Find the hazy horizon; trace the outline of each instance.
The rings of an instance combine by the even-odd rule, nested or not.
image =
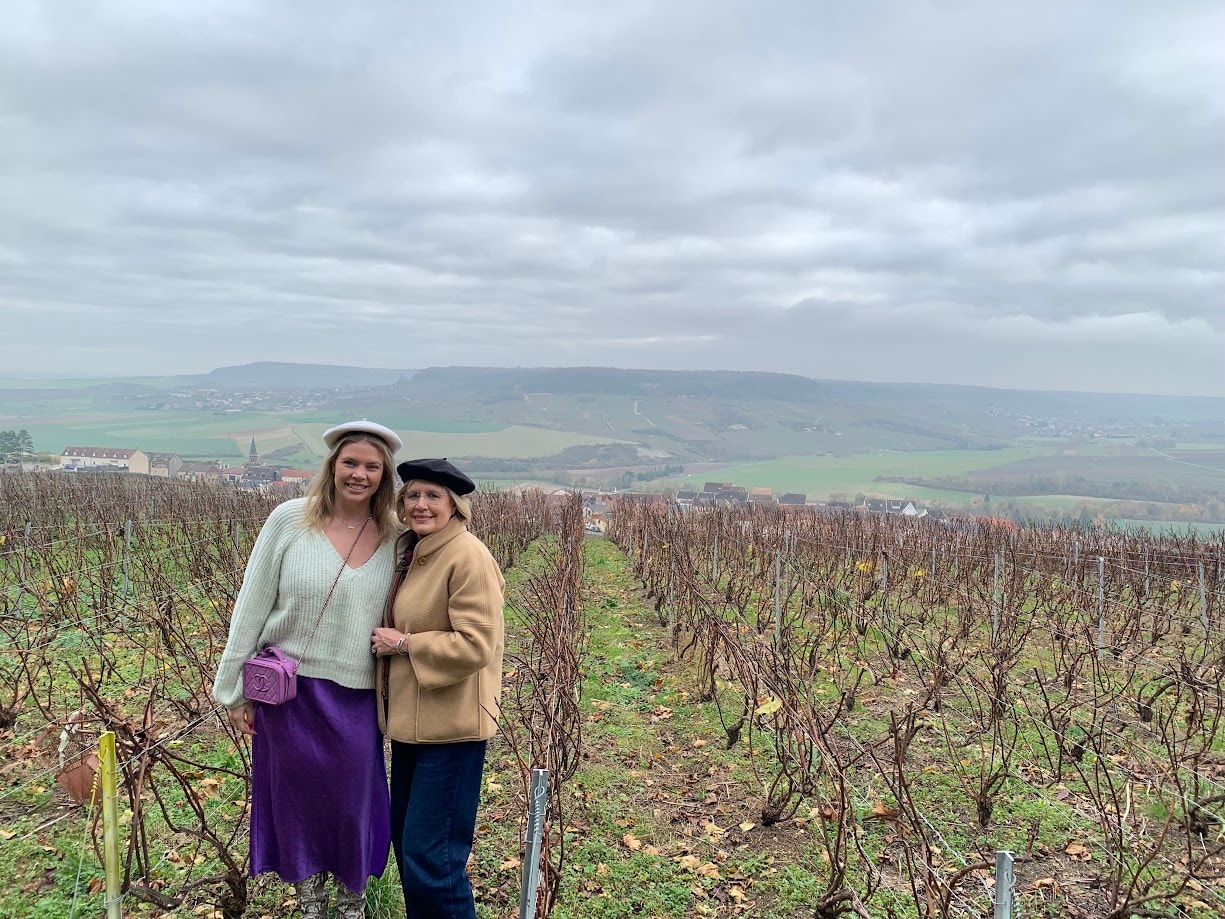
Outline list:
[[[163,379],[169,377],[204,376],[215,370],[269,363],[284,364],[292,366],[327,366],[346,369],[415,373],[426,368],[364,366],[349,364],[324,364],[284,361],[265,361],[257,360],[243,364],[224,364],[201,371],[184,371],[177,373],[135,375],[131,374],[87,375],[66,373],[0,374],[0,381],[92,382],[114,380]],[[967,383],[951,383],[940,381],[899,380],[893,381],[839,377],[805,377],[818,382],[838,383],[930,386],[957,386],[1015,392],[1054,393],[1076,393],[1090,395],[1103,395],[1197,399],[1225,399],[1225,395],[1172,394],[1135,391],[1068,390],[1031,387],[1006,387]],[[516,370],[561,369],[607,369],[650,372],[676,370],[669,367],[614,367],[610,365],[523,365],[437,365]],[[707,373],[729,372],[790,373],[785,371],[762,370],[750,368],[743,370],[713,367],[700,367],[684,372]]]

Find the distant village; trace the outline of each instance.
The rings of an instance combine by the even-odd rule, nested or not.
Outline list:
[[[788,492],[775,496],[773,489],[766,487],[745,488],[731,483],[707,481],[701,490],[684,490],[658,493],[623,491],[599,493],[598,499],[672,504],[683,512],[705,507],[725,507],[752,504],[766,506],[772,505],[791,511],[808,509],[849,510],[892,516],[924,517],[934,520],[946,519],[946,512],[940,508],[926,506],[914,500],[864,497],[856,503],[835,500],[825,501],[810,501],[805,493]]]
[[[1185,433],[1192,431],[1196,426],[1184,421],[1169,421],[1163,418],[1106,420],[1100,419],[1073,419],[1029,414],[993,406],[986,409],[985,414],[990,417],[1004,418],[1025,432],[1028,436],[1045,438],[1088,439],[1108,438],[1127,439],[1135,438],[1168,439],[1180,432]]]
[[[315,471],[265,464],[261,462],[254,437],[251,441],[246,465],[228,466],[220,461],[186,461],[176,453],[148,452],[133,448],[113,448],[82,446],[68,446],[60,453],[58,470],[67,473],[92,474],[125,473],[165,478],[222,483],[257,489],[307,483],[314,477]]]
[[[120,401],[134,404],[138,411],[194,411],[227,414],[251,411],[307,411],[328,406],[336,399],[348,394],[348,390],[338,387],[304,389],[300,388],[279,389],[262,387],[253,387],[249,389],[219,389],[203,387],[185,386],[166,392],[159,391],[126,393],[115,397]]]
[[[68,445],[60,454],[58,468],[62,473],[91,474],[124,473],[166,478],[229,484],[236,487],[265,490],[309,483],[315,471],[263,464],[252,438],[246,464],[239,466],[227,466],[220,461],[202,462],[185,461],[175,453],[147,452],[133,448],[112,448]],[[806,509],[850,510],[873,514],[946,520],[947,512],[941,508],[926,506],[915,500],[866,497],[854,504],[846,501],[809,501],[805,493],[786,492],[776,496],[773,489],[762,487],[747,488],[726,482],[707,481],[701,490],[686,489],[675,492],[652,492],[583,490],[585,515],[591,530],[603,530],[609,508],[618,501],[673,505],[683,512],[706,507],[722,507],[742,505],[773,505],[792,512]],[[558,488],[545,493],[549,500],[559,500],[571,493],[571,489]]]

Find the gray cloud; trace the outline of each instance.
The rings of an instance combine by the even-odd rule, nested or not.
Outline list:
[[[1218,87],[1225,84],[1225,11],[1213,2],[960,3],[638,2],[597,8],[574,4],[224,3],[128,4],[16,0],[0,12],[0,358],[9,373],[181,372],[258,359],[411,366],[445,363],[777,369],[823,377],[1225,395],[1225,376],[1214,366],[1225,349],[1225,107]]]

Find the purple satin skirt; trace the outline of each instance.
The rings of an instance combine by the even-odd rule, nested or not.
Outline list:
[[[252,792],[250,836],[251,875],[273,870],[286,882],[296,883],[324,870],[331,873],[354,892],[364,891],[369,876],[381,876],[387,866],[390,842],[389,794],[382,737],[378,728],[374,690],[348,689],[328,680],[297,677],[297,697],[281,706],[255,705],[252,763]]]

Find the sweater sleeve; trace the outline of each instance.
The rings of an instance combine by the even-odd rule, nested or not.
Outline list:
[[[419,684],[424,689],[438,689],[458,683],[487,667],[503,638],[503,579],[495,561],[484,546],[478,542],[477,551],[464,553],[449,577],[448,612],[451,624],[451,631],[426,631],[413,633],[409,640],[409,657]]]
[[[298,514],[295,507],[288,506],[299,502],[287,502],[274,508],[261,529],[248,560],[241,587],[232,612],[227,643],[219,664],[212,693],[214,699],[229,709],[244,702],[242,691],[242,663],[255,654],[267,619],[277,600],[282,557]]]

